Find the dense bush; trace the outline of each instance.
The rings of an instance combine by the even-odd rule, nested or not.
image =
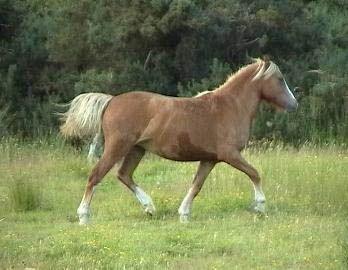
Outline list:
[[[163,94],[188,96],[204,90],[210,90],[220,84],[233,71],[247,63],[247,55],[255,57],[268,53],[280,67],[292,87],[299,87],[300,110],[293,114],[273,114],[269,106],[262,107],[260,116],[254,127],[254,138],[274,138],[293,142],[338,140],[347,142],[348,130],[346,118],[348,107],[348,25],[347,20],[348,10],[346,1],[265,0],[257,1],[245,0],[190,1],[186,0],[116,1],[26,0],[0,0],[0,122],[0,135],[15,133],[27,136],[57,131],[57,120],[52,114],[55,102],[65,102],[82,92],[100,91],[115,94],[133,90],[155,91]]]

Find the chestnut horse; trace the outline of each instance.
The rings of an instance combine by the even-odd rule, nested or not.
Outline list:
[[[263,100],[288,111],[296,110],[298,104],[277,65],[271,61],[258,59],[254,63],[249,64],[230,76],[224,84],[212,91],[203,93],[191,98],[170,97],[148,92],[130,92],[116,96],[97,93],[80,94],[70,103],[70,108],[63,116],[64,123],[61,127],[61,132],[66,136],[80,136],[100,134],[104,134],[104,153],[90,174],[81,203],[77,211],[81,225],[88,223],[90,212],[90,205],[95,187],[115,164],[121,162],[117,173],[118,179],[128,187],[135,195],[147,213],[154,214],[155,208],[152,199],[133,180],[132,175],[144,155],[145,151],[149,151],[167,159],[179,161],[200,161],[198,168],[191,187],[182,202],[178,210],[181,221],[187,221],[193,201],[201,189],[206,178],[217,163],[224,162],[248,175],[252,182],[255,193],[254,211],[265,212],[265,196],[262,190],[260,177],[257,171],[242,157],[241,152],[248,142],[251,123],[256,113],[259,103]]]

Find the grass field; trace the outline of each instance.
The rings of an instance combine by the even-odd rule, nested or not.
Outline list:
[[[348,269],[348,151],[341,148],[332,146],[322,148],[304,147],[299,150],[278,147],[251,149],[245,153],[246,158],[258,169],[263,180],[268,205],[267,216],[261,217],[248,211],[253,195],[251,184],[245,175],[223,164],[216,166],[194,203],[190,224],[181,224],[178,220],[177,210],[189,186],[196,169],[197,163],[177,163],[147,155],[134,175],[137,183],[151,195],[158,211],[152,218],[146,215],[131,193],[114,178],[115,172],[111,171],[97,189],[92,205],[92,225],[79,227],[76,213],[91,166],[87,164],[85,154],[77,153],[60,142],[39,141],[28,143],[21,143],[15,140],[1,140],[0,145],[0,233],[0,269],[23,269],[27,268],[44,269]]]

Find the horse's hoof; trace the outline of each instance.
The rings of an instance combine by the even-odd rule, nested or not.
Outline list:
[[[154,212],[149,209],[145,209],[145,213],[150,216],[153,216]]]
[[[84,216],[79,216],[79,225],[85,226],[83,225],[88,225],[89,221],[89,219],[88,215],[82,215]]]
[[[260,214],[265,214],[266,211],[265,202],[256,202],[253,208],[254,212]]]
[[[155,212],[156,211],[154,206],[152,205],[148,205],[144,207],[146,208],[144,209],[147,214],[151,216],[153,216]]]
[[[187,214],[181,214],[180,217],[180,222],[183,223],[189,223],[189,215]]]

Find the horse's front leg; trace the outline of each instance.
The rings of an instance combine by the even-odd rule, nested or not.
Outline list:
[[[187,222],[189,217],[190,211],[192,204],[193,200],[197,195],[201,189],[203,185],[206,178],[209,174],[215,165],[215,162],[205,161],[201,161],[199,165],[198,170],[193,181],[192,185],[187,194],[183,200],[180,206],[178,211],[180,216],[180,221],[183,222]]]
[[[265,212],[265,205],[266,199],[262,189],[261,179],[256,169],[251,166],[241,155],[239,151],[235,151],[231,153],[224,159],[225,162],[248,175],[251,180],[252,181],[255,193],[255,202],[254,209],[256,212],[263,213]]]

